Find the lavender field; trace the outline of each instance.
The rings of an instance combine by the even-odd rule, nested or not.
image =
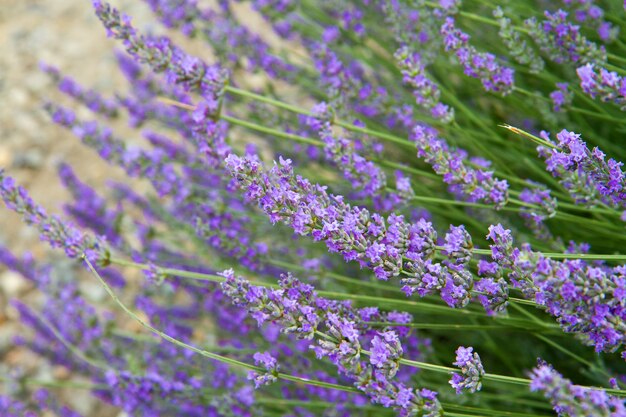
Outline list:
[[[457,417],[626,416],[626,176],[626,2],[589,0],[530,1],[457,0],[303,1],[281,0],[12,1],[0,0],[0,198],[0,417],[296,416],[444,416]]]

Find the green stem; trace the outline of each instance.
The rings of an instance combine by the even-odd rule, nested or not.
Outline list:
[[[172,337],[153,327],[143,320],[126,306],[113,291],[110,287],[98,273],[87,258],[83,255],[83,259],[86,263],[89,269],[103,286],[108,294],[121,309],[142,326],[163,339],[177,346],[194,352],[202,356],[227,364],[262,373],[266,372],[263,368],[240,361],[195,347]],[[282,373],[277,373],[275,376],[280,379],[315,386],[349,392],[360,392],[357,388],[351,387],[314,380]]]
[[[476,312],[465,310],[455,310],[443,305],[431,304],[414,301],[346,293],[316,290],[316,293],[321,296],[337,300],[348,299],[376,305],[382,307],[410,309],[414,311],[425,311],[445,315],[456,316],[460,315],[471,316],[484,316]],[[169,268],[164,268],[156,267],[160,274],[211,282],[220,283],[225,281],[224,277],[217,275],[207,274]],[[118,265],[144,269],[149,269],[151,265],[132,262],[116,258],[110,258],[110,263]],[[279,285],[265,282],[250,281],[251,284],[270,288],[278,288]]]
[[[43,316],[36,311],[31,309],[31,313],[49,330],[50,330],[57,339],[75,356],[92,367],[101,371],[108,371],[113,369],[107,364],[91,358],[84,354],[81,350],[65,339],[65,337],[57,330],[55,326],[51,323]]]
[[[364,322],[364,324],[374,327],[405,327],[423,330],[456,330],[463,331],[486,330],[495,330],[499,331],[511,329],[507,326],[501,325],[484,325],[464,324],[420,323],[405,323],[383,322]]]

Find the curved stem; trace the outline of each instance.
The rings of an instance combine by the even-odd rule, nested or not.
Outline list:
[[[165,333],[153,327],[142,319],[125,305],[113,291],[110,287],[98,273],[86,257],[83,255],[83,259],[94,276],[98,279],[114,302],[127,314],[145,328],[167,341],[175,345],[185,349],[190,350],[200,355],[220,362],[250,370],[256,371],[262,373],[266,371],[263,368],[204,350],[188,344],[172,337]],[[309,385],[349,392],[360,392],[357,388],[351,387],[314,380],[282,373],[277,373],[275,376],[280,379],[302,383]]]

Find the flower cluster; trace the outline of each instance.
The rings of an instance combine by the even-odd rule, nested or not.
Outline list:
[[[360,266],[372,269],[380,280],[399,275],[404,256],[411,258],[427,257],[433,254],[434,244],[430,236],[432,228],[427,224],[408,225],[401,216],[392,215],[386,220],[376,213],[372,214],[366,209],[352,206],[344,202],[342,197],[329,195],[324,187],[312,184],[307,180],[294,174],[291,161],[281,158],[267,174],[259,161],[249,157],[241,157],[231,154],[226,161],[226,167],[249,199],[256,201],[274,223],[281,221],[289,225],[300,235],[310,235],[316,240],[325,242],[331,251],[340,253],[348,261],[357,261]]]
[[[362,190],[366,196],[376,196],[386,184],[386,177],[383,171],[371,161],[369,161],[358,153],[355,149],[355,144],[344,137],[340,137],[334,133],[331,125],[332,111],[326,103],[319,103],[313,110],[314,117],[309,120],[309,123],[316,132],[324,144],[324,151],[327,159],[334,162],[337,166],[342,168],[344,176],[350,181],[352,186],[359,190]]]
[[[550,234],[545,224],[546,220],[555,217],[557,210],[557,200],[551,194],[550,190],[542,184],[530,182],[534,186],[531,188],[525,188],[519,195],[520,200],[528,205],[523,207],[520,214],[526,221],[528,227],[540,238],[548,238]]]
[[[279,324],[283,332],[296,334],[300,338],[317,339],[319,344],[310,346],[319,358],[327,357],[373,402],[398,409],[403,416],[409,416],[419,412],[432,417],[440,415],[441,408],[434,392],[427,390],[415,390],[393,379],[398,369],[398,362],[402,355],[403,351],[396,333],[392,331],[381,332],[373,338],[369,364],[360,359],[365,352],[362,347],[357,322],[358,317],[352,311],[349,305],[338,303],[318,296],[310,285],[301,283],[290,275],[282,276],[279,282],[280,288],[275,290],[253,285],[244,279],[235,276],[232,269],[221,273],[226,279],[222,284],[223,291],[237,305],[245,308],[259,323],[272,322]],[[266,369],[275,369],[275,361],[259,356],[259,360]]]
[[[622,110],[626,110],[626,78],[621,76],[615,72],[609,71],[601,67],[598,71],[594,65],[589,63],[580,67],[576,71],[580,82],[580,86],[584,92],[594,98],[599,97],[602,101],[616,103]]]
[[[493,242],[491,246],[492,258],[500,267],[510,270],[508,278],[515,286],[523,291],[526,298],[534,301],[557,319],[562,328],[567,332],[579,333],[587,344],[593,345],[597,351],[613,351],[623,345],[626,326],[626,267],[622,266],[611,268],[604,266],[595,266],[580,260],[572,260],[556,261],[531,250],[529,245],[524,245],[520,248],[514,247],[511,232],[498,224],[490,226],[487,238]]]
[[[252,370],[247,377],[252,380],[253,380],[256,388],[273,383],[277,380],[276,376],[279,369],[278,361],[268,352],[256,352],[253,356],[255,365],[260,366],[265,372],[261,374]]]
[[[467,347],[460,346],[456,351],[456,360],[453,364],[461,369],[461,373],[453,373],[452,378],[449,382],[451,386],[455,389],[457,394],[465,392],[473,393],[480,390],[482,386],[482,379],[485,373],[478,353],[474,352],[472,347],[465,348]]]
[[[614,5],[593,0],[565,0],[541,16],[525,2],[509,2],[491,12],[482,2],[441,1],[331,1],[255,0],[251,1],[145,0],[163,27],[142,33],[130,18],[101,0],[93,0],[93,10],[109,35],[122,46],[114,62],[128,82],[118,91],[97,92],[45,63],[41,67],[59,91],[44,106],[53,122],[68,129],[105,162],[133,178],[131,183],[109,182],[105,194],[80,176],[84,166],[58,165],[58,174],[71,199],[61,206],[72,222],[49,214],[0,168],[0,197],[53,247],[62,249],[74,262],[37,263],[32,255],[17,256],[0,244],[1,279],[0,322],[19,314],[20,330],[0,367],[9,396],[0,395],[0,414],[78,416],[47,392],[30,390],[35,385],[82,386],[114,414],[243,417],[273,414],[298,417],[376,415],[383,411],[402,417],[460,415],[537,414],[549,406],[561,415],[624,415],[625,376],[618,374],[626,354],[626,257],[623,252],[626,188],[620,143],[625,96],[622,20]],[[559,372],[542,362],[527,376],[528,357],[554,357],[555,331],[567,340],[568,360],[557,363]],[[13,358],[27,348],[52,367],[54,380],[32,368],[10,369]],[[529,144],[509,137],[512,132],[538,144],[539,159]],[[456,347],[454,368],[440,363]],[[576,381],[592,381],[601,388],[574,385],[561,372]],[[541,129],[560,131],[553,142],[546,133],[530,134]],[[491,392],[463,399],[452,394],[476,394],[484,386]],[[22,168],[22,154],[11,152],[16,170]],[[533,391],[542,391],[548,400],[542,407]],[[15,285],[16,273],[27,279],[24,288]],[[112,128],[127,124],[123,136]],[[18,295],[5,303],[5,292]],[[477,351],[489,362],[485,370]]]
[[[84,233],[72,225],[56,216],[49,216],[44,209],[33,201],[23,187],[17,185],[12,177],[8,176],[0,169],[0,195],[7,207],[21,215],[26,223],[35,226],[40,232],[41,239],[47,242],[53,247],[63,248],[67,256],[71,258],[77,258],[85,255],[93,264],[107,265],[109,257],[108,247],[102,238]]]
[[[506,17],[502,8],[498,6],[493,12],[493,16],[497,19],[499,26],[499,35],[509,50],[512,57],[521,64],[528,65],[532,73],[539,73],[544,69],[545,63],[541,57],[522,39],[518,31],[514,29],[510,18]]]
[[[105,98],[97,91],[90,89],[85,89],[75,81],[68,77],[61,74],[58,68],[42,63],[40,65],[41,69],[49,75],[57,85],[59,90],[83,104],[92,111],[106,116],[112,118],[118,116],[118,105],[112,100]]]
[[[440,91],[436,83],[429,78],[426,72],[426,69],[421,57],[418,53],[412,52],[405,46],[395,52],[394,56],[398,65],[402,72],[404,84],[408,85],[413,90],[413,94],[418,105],[423,108],[430,111],[431,115],[445,123],[451,123],[454,119],[454,110],[448,106],[440,102]]]
[[[573,94],[569,87],[567,83],[556,83],[557,90],[550,93],[550,99],[552,100],[553,108],[554,112],[562,112],[564,108],[566,108],[571,105],[573,98]]]
[[[514,70],[498,63],[495,55],[488,53],[479,53],[469,42],[470,36],[457,28],[453,17],[447,17],[441,28],[445,50],[454,52],[461,65],[463,66],[464,72],[467,76],[480,79],[486,91],[491,91],[498,92],[504,95],[511,93],[514,85]]]
[[[538,365],[531,371],[531,390],[543,392],[546,398],[548,398],[557,412],[562,415],[579,416],[587,415],[602,416],[604,417],[626,415],[626,405],[623,399],[612,396],[601,390],[590,389],[575,385],[569,380],[565,378],[550,365],[540,359]]]
[[[539,21],[535,18],[530,18],[524,22],[534,40],[539,45],[540,49],[556,63],[578,63],[582,64],[595,63],[602,66],[606,61],[606,52],[605,48],[590,41],[581,33],[579,26],[571,23],[568,19],[568,13],[562,10],[559,10],[553,13],[549,11],[545,11],[545,20]]]
[[[467,200],[473,202],[483,201],[494,204],[497,208],[506,205],[508,198],[508,182],[494,177],[493,172],[471,167],[469,163],[465,161],[466,155],[463,151],[450,148],[444,139],[440,138],[436,129],[424,124],[418,124],[413,131],[411,138],[418,148],[418,157],[422,158],[433,167],[434,171],[443,177],[444,182],[451,185],[453,191],[458,190],[460,194],[466,196]]]
[[[599,199],[606,204],[619,208],[626,208],[626,177],[621,168],[623,164],[611,158],[606,161],[606,156],[597,146],[591,151],[580,137],[580,135],[564,129],[556,135],[558,146],[550,151],[542,150],[547,154],[546,161],[547,170],[555,176],[567,181],[569,174],[577,176],[581,182],[585,183],[599,195]],[[548,140],[547,134],[543,134],[544,138]]]

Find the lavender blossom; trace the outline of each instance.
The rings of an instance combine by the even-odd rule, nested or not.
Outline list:
[[[576,21],[586,25],[595,29],[602,40],[606,42],[613,42],[619,33],[620,28],[612,25],[609,21],[604,20],[605,12],[594,0],[574,1],[568,0],[563,1],[565,7],[571,11]]]
[[[270,289],[252,285],[242,278],[236,278],[232,270],[228,270],[221,273],[227,280],[221,284],[224,293],[237,305],[245,308],[260,324],[269,321],[279,323],[283,332],[296,334],[301,338],[313,339],[314,335],[318,337],[318,345],[310,345],[310,349],[314,350],[319,358],[328,357],[344,375],[353,381],[355,386],[370,398],[372,402],[397,409],[401,416],[409,416],[419,412],[432,417],[439,416],[442,410],[434,392],[427,390],[415,390],[391,379],[397,370],[397,360],[403,354],[396,334],[391,331],[381,333],[372,343],[372,351],[369,363],[361,361],[362,350],[359,331],[355,321],[358,317],[348,306],[319,297],[309,285],[301,283],[289,275],[280,277],[280,289]]]
[[[412,52],[406,47],[398,49],[395,53],[394,56],[402,73],[404,84],[412,88],[416,103],[421,107],[429,111],[433,117],[447,123],[454,121],[454,110],[448,106],[440,102],[440,92],[436,83],[427,77],[425,66],[419,53]]]
[[[460,346],[456,351],[456,360],[453,364],[461,369],[461,374],[453,373],[452,378],[449,382],[451,386],[455,389],[457,394],[460,394],[464,392],[474,393],[481,390],[482,384],[482,379],[485,373],[478,353],[474,352],[472,347],[467,348]]]
[[[594,346],[597,351],[615,351],[626,341],[626,266],[617,266],[613,268],[591,265],[581,260],[572,260],[556,261],[545,257],[539,252],[533,252],[528,245],[523,245],[521,249],[514,247],[511,232],[498,224],[490,226],[487,238],[493,242],[491,246],[492,257],[499,266],[510,270],[508,277],[513,286],[523,291],[525,297],[534,301],[551,315],[555,317],[564,331],[578,334],[585,343]]]
[[[4,171],[0,170],[0,195],[8,208],[22,215],[23,219],[27,224],[35,226],[39,230],[41,239],[54,247],[63,248],[67,256],[71,258],[78,258],[84,254],[95,265],[107,266],[109,258],[109,251],[105,242],[101,237],[88,235],[67,222],[55,216],[49,216],[42,207],[37,205],[30,197],[24,188],[17,186],[13,178],[6,175]]]
[[[580,27],[571,23],[568,19],[568,13],[562,10],[559,10],[553,13],[545,11],[545,20],[538,22],[536,18],[526,19],[525,24],[534,40],[545,54],[556,63],[579,63],[584,64],[591,63],[595,63],[599,65],[606,63],[606,51],[603,46],[599,46],[589,40],[581,34]]]
[[[292,79],[297,68],[291,65],[281,58],[272,53],[268,44],[259,37],[237,21],[227,7],[222,7],[222,11],[209,8],[202,8],[195,2],[187,1],[183,2],[167,0],[148,0],[148,4],[167,27],[180,28],[183,33],[191,37],[201,36],[209,42],[222,62],[230,62],[232,66],[245,65],[252,71],[261,69],[271,76]],[[246,59],[242,59],[245,55]]]
[[[270,384],[278,380],[276,376],[280,367],[279,366],[276,359],[267,352],[256,352],[253,356],[255,365],[259,366],[265,370],[265,373],[260,373],[253,371],[249,372],[248,379],[254,380],[255,388],[258,388],[262,386]]]
[[[474,283],[474,291],[477,295],[476,297],[485,309],[488,315],[494,315],[500,313],[505,312],[508,304],[509,292],[509,288],[508,284],[503,278],[503,269],[495,262],[489,262],[481,259],[478,263],[478,275],[482,278]]]
[[[313,113],[315,118],[308,121],[313,129],[317,131],[320,138],[325,144],[324,149],[326,158],[342,168],[344,175],[356,189],[362,190],[366,196],[376,196],[386,184],[386,177],[383,171],[372,162],[367,160],[354,149],[355,145],[348,140],[335,134],[332,129],[331,122],[332,113],[326,103],[320,103],[314,107]]]
[[[471,260],[473,245],[471,237],[463,225],[457,226],[450,225],[450,231],[445,236],[445,243],[443,246],[443,254],[447,256],[453,264],[459,265],[466,264]]]
[[[85,89],[79,84],[67,76],[62,76],[59,70],[54,67],[41,62],[40,68],[49,75],[56,84],[59,90],[83,104],[95,113],[101,114],[109,118],[115,118],[118,114],[118,106],[114,101],[103,97],[100,93],[91,89]]]
[[[189,90],[198,91],[208,103],[212,103],[219,99],[223,93],[222,90],[227,74],[220,66],[208,66],[199,59],[188,55],[166,38],[152,38],[139,35],[131,24],[128,16],[120,15],[119,11],[109,5],[98,0],[92,0],[97,15],[107,30],[107,35],[122,41],[128,53],[142,63],[146,63],[157,73],[165,72],[166,78],[172,83],[178,84]]]
[[[499,180],[493,176],[493,172],[472,168],[465,161],[465,154],[458,150],[451,149],[444,140],[438,136],[438,132],[428,125],[417,124],[410,139],[417,144],[418,152],[418,157],[423,158],[431,165],[436,173],[443,176],[444,181],[460,191],[471,202],[483,201],[496,204],[496,208],[502,208],[508,201],[508,184],[506,180]]]
[[[399,366],[399,359],[402,358],[403,353],[403,349],[397,334],[392,331],[388,331],[384,332],[381,332],[373,338],[371,352],[370,363],[385,374],[389,378],[393,378],[397,373]]]
[[[553,91],[549,95],[553,105],[553,110],[556,112],[562,112],[563,108],[571,105],[573,98],[573,92],[569,90],[567,83],[556,83],[557,90]]]
[[[493,54],[487,53],[480,53],[472,46],[469,43],[470,36],[463,32],[455,26],[455,21],[453,17],[447,17],[441,28],[440,32],[444,39],[445,50],[454,52],[461,65],[463,66],[464,72],[467,76],[480,79],[486,91],[500,92],[503,96],[512,92],[514,81],[514,70],[498,63],[496,58]]]
[[[127,146],[124,141],[113,136],[113,132],[109,128],[100,126],[96,121],[82,122],[76,119],[75,115],[69,110],[49,103],[45,109],[51,114],[53,121],[68,128],[87,145],[97,150],[100,156],[108,162],[122,166],[130,176],[145,176],[151,181],[161,197],[172,193],[180,200],[184,199],[190,191],[178,174],[164,152],[157,149],[151,152],[147,152],[137,147]]]
[[[551,235],[545,224],[546,220],[555,216],[557,211],[557,202],[556,198],[552,197],[548,188],[538,183],[527,181],[533,185],[533,188],[524,188],[518,198],[523,202],[533,206],[523,206],[519,215],[525,219],[527,225],[539,239],[546,239]]]
[[[404,278],[400,281],[403,285],[402,290],[409,296],[415,293],[422,297],[438,292],[440,293],[441,297],[450,307],[457,308],[461,308],[467,306],[471,298],[471,292],[473,285],[473,279],[471,273],[461,265],[436,263],[429,259],[425,261],[418,259],[407,264],[406,269],[410,274],[409,277]]]
[[[579,181],[592,188],[599,194],[599,200],[616,208],[626,208],[626,177],[622,169],[623,164],[611,158],[606,161],[606,156],[599,148],[589,149],[584,141],[580,139],[580,135],[564,129],[556,135],[559,145],[549,151],[544,149],[540,151],[547,155],[546,160],[547,170],[555,176],[566,181],[573,176],[577,177]],[[541,134],[544,138],[552,143],[545,132]],[[565,184],[568,189],[573,188]]]
[[[585,388],[573,384],[570,380],[565,378],[550,365],[540,359],[537,366],[530,372],[531,381],[530,390],[543,392],[545,397],[549,399],[554,409],[559,415],[576,417],[591,416],[605,417],[626,415],[626,404],[623,399],[611,396],[600,390]]]
[[[615,72],[611,72],[601,67],[598,74],[595,66],[589,63],[576,69],[582,90],[587,94],[593,98],[599,97],[604,102],[611,102],[619,106],[622,111],[626,111],[626,78],[619,75]]]
[[[241,158],[231,153],[226,160],[226,166],[241,189],[245,190],[247,198],[258,202],[273,223],[280,221],[290,225],[299,235],[310,235],[316,240],[325,242],[330,251],[341,253],[346,261],[357,261],[360,266],[372,269],[378,278],[386,280],[393,276],[399,275],[403,262],[403,255],[409,259],[425,259],[433,255],[434,245],[432,238],[432,226],[426,222],[411,225],[406,223],[402,216],[390,215],[386,220],[376,213],[372,214],[364,208],[353,207],[343,201],[343,197],[330,195],[326,192],[325,187],[312,184],[306,179],[294,175],[290,160],[281,159],[267,174],[257,159],[247,157]]]

